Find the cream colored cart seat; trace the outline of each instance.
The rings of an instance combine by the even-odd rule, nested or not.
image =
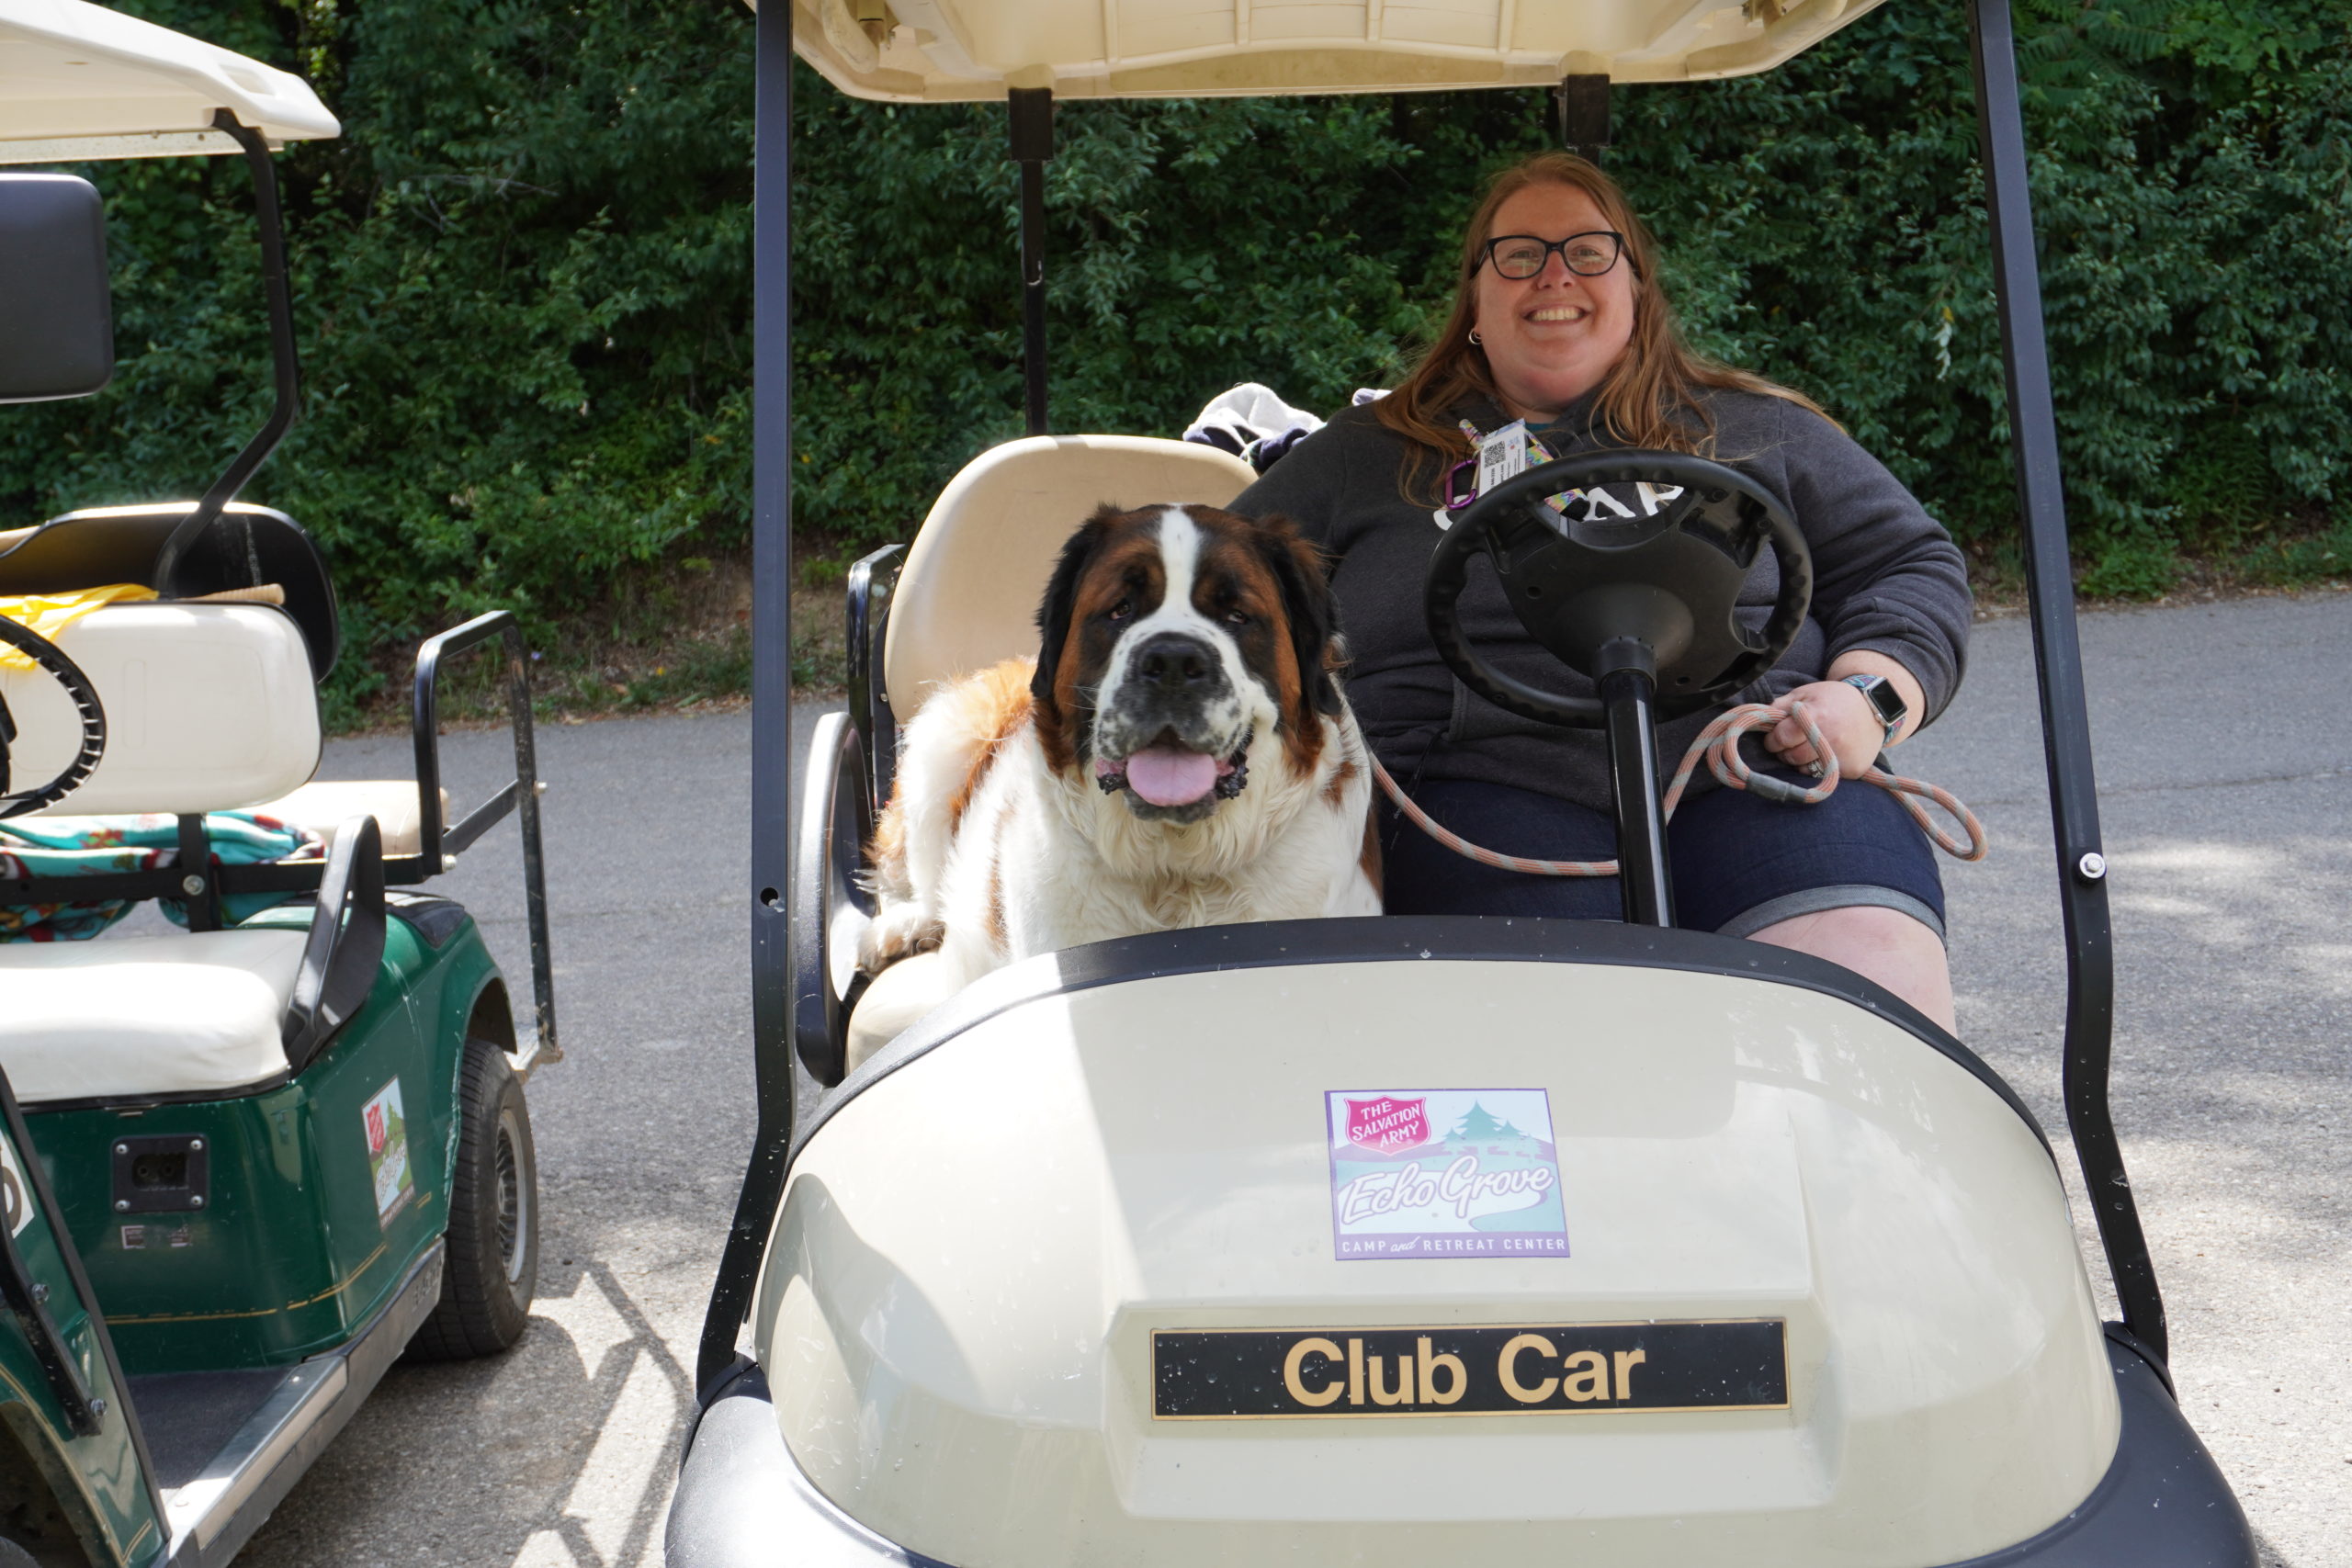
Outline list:
[[[187,813],[250,807],[283,795],[309,781],[320,759],[322,738],[309,650],[293,619],[269,605],[135,602],[110,605],[75,620],[54,637],[55,645],[85,672],[98,694],[108,723],[107,751],[87,781],[42,816],[83,818],[140,812]],[[10,758],[17,787],[28,787],[56,773],[73,759],[79,738],[79,719],[63,688],[40,671],[0,666],[0,691],[18,726]]]
[[[1058,553],[1070,534],[1103,502],[1132,508],[1163,502],[1226,506],[1257,476],[1244,460],[1201,444],[1130,435],[1036,436],[996,446],[972,461],[944,489],[910,547],[892,593],[883,661],[889,707],[901,724],[913,716],[931,692],[956,677],[1011,658],[1034,655],[1039,642],[1035,615]],[[859,1000],[849,1022],[845,1065],[850,1070],[955,989],[931,954],[896,964],[875,980]]]
[[[361,814],[377,818],[388,856],[419,853],[423,823],[413,780],[308,782],[319,761],[322,740],[309,659],[295,623],[267,605],[139,602],[111,605],[72,624],[56,640],[100,690],[109,726],[108,750],[90,778],[68,798],[24,819],[60,829],[135,811],[173,812],[246,808],[311,829],[331,843],[340,824]],[[0,694],[20,725],[12,768],[18,781],[47,778],[70,760],[79,727],[64,690],[40,671],[0,668]]]
[[[251,807],[254,811],[318,833],[332,852],[340,826],[357,817],[368,816],[376,818],[382,837],[382,852],[388,857],[411,857],[422,852],[423,826],[420,795],[413,779],[352,781],[313,781],[278,798]],[[449,795],[445,788],[440,793],[444,821],[447,819]]]
[[[330,852],[343,826],[362,815],[375,818],[379,824],[386,857],[411,857],[422,853],[423,817],[418,791],[413,780],[313,781],[275,799],[243,808],[317,834]],[[29,814],[19,819],[53,832],[84,832],[99,828],[119,817],[89,816],[53,810]],[[448,820],[449,792],[440,791],[444,820]]]
[[[20,1104],[170,1096],[219,1097],[282,1078],[289,1068],[281,1034],[308,935],[300,930],[233,931],[48,943],[0,943],[0,1056]]]
[[[303,788],[320,758],[321,732],[309,648],[290,617],[266,605],[131,602],[106,607],[74,622],[52,639],[96,687],[107,717],[107,750],[88,780],[50,811],[21,819],[53,826],[124,812],[199,813],[295,802],[305,818],[406,795],[406,825],[413,840],[416,790],[413,783]],[[0,944],[0,1061],[22,1103],[218,1095],[264,1085],[289,1071],[285,1035],[308,935],[301,930],[230,930],[161,936]],[[19,728],[11,759],[17,779],[32,783],[52,775],[72,758],[79,726],[64,691],[42,672],[0,668],[0,687]]]
[[[1134,508],[1163,502],[1227,506],[1256,476],[1246,461],[1204,445],[1132,435],[1037,436],[1007,443],[975,457],[942,491],[910,547],[892,595],[882,664],[890,707],[900,724],[910,718],[933,689],[956,677],[1037,649],[1036,609],[1063,543],[1102,503]]]

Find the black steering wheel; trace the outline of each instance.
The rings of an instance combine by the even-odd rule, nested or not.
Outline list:
[[[0,820],[43,809],[74,791],[90,775],[104,753],[107,739],[106,718],[98,695],[84,671],[54,644],[17,622],[0,615],[0,641],[25,654],[64,688],[80,718],[81,739],[76,755],[63,771],[39,789],[9,795],[9,749],[17,738],[17,729],[4,702],[0,702]]]
[[[1722,703],[1771,670],[1803,628],[1812,590],[1812,559],[1802,534],[1777,501],[1756,481],[1722,464],[1685,454],[1636,449],[1552,461],[1528,469],[1481,495],[1459,513],[1436,547],[1425,582],[1425,615],[1431,642],[1463,683],[1490,702],[1521,716],[1561,726],[1600,728],[1606,720],[1600,700],[1547,693],[1489,666],[1463,632],[1457,607],[1472,557],[1483,551],[1492,561],[1507,597],[1531,637],[1576,671],[1598,681],[1605,646],[1630,639],[1645,644],[1655,662],[1656,712],[1666,718]],[[1746,630],[1735,615],[1741,586],[1768,541],[1779,568],[1779,592],[1759,635]],[[1564,513],[1544,504],[1547,497],[1576,491]]]

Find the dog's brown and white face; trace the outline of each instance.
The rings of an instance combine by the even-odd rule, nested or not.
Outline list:
[[[1324,742],[1323,717],[1340,712],[1340,695],[1325,665],[1332,630],[1331,599],[1314,549],[1283,520],[1254,521],[1210,507],[1169,505],[1122,512],[1104,506],[1067,544],[1037,614],[1043,640],[1033,691],[1036,728],[1049,764],[1058,771],[1082,770],[1144,819],[1199,822],[1248,788],[1250,748],[1261,732],[1277,737],[1295,776],[1311,772]]]

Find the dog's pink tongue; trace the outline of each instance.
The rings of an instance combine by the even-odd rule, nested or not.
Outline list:
[[[1216,784],[1218,773],[1216,760],[1206,754],[1169,747],[1154,747],[1131,754],[1125,764],[1129,788],[1144,800],[1155,806],[1175,807],[1192,804],[1209,794]]]

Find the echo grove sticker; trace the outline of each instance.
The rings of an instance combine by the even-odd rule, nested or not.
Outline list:
[[[395,1078],[365,1104],[363,1114],[370,1169],[380,1222],[388,1219],[412,1194],[406,1130],[399,1082]]]
[[[1395,1089],[1330,1091],[1326,1094],[1336,1257],[1342,1258],[1569,1256],[1564,1201],[1545,1089]]]

